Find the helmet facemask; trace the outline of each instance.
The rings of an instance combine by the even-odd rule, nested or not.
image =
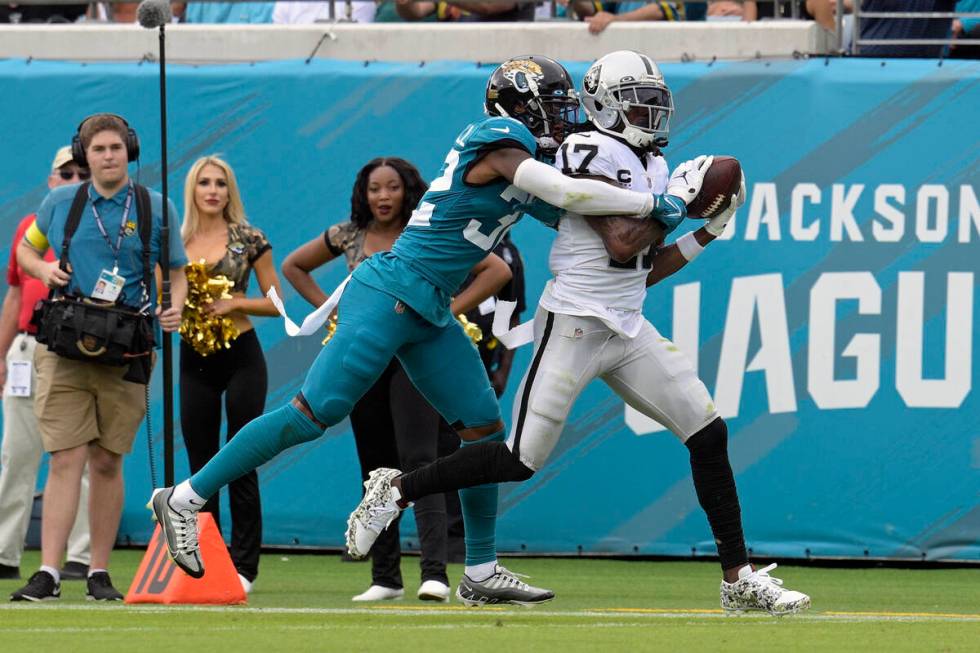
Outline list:
[[[515,105],[511,113],[506,112],[498,103],[496,107],[498,115],[509,116],[525,124],[534,136],[540,148],[546,153],[555,151],[567,135],[574,131],[579,122],[578,113],[580,105],[577,94],[574,90],[569,90],[568,95],[557,95],[539,96],[534,88],[534,97],[525,102]]]
[[[666,144],[669,134],[669,121],[673,111],[672,97],[669,90],[664,86],[639,83],[635,85],[623,85],[610,93],[619,106],[610,107],[617,109],[622,126],[622,137],[630,144],[636,147],[662,146]]]
[[[575,92],[571,90],[568,95],[554,95],[538,98],[530,103],[528,107],[533,111],[534,119],[534,124],[527,122],[528,127],[535,136],[539,146],[546,154],[555,152],[566,136],[573,131],[578,122],[579,101]]]

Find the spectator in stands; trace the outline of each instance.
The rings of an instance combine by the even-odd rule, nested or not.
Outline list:
[[[952,18],[860,18],[860,40],[937,39],[945,39],[950,37],[952,25]],[[860,7],[862,12],[953,12],[956,0],[862,0]],[[869,44],[860,46],[859,55],[865,57],[923,58],[937,58],[943,55],[946,45],[913,45]]]
[[[281,294],[270,245],[263,232],[248,223],[234,172],[228,163],[212,155],[196,160],[185,179],[185,209],[181,235],[189,260],[193,262],[205,260],[208,279],[220,276],[233,282],[230,298],[213,301],[207,310],[208,316],[229,317],[237,333],[224,344],[213,341],[199,350],[192,345],[200,330],[201,313],[185,312],[180,347],[180,400],[181,428],[191,471],[197,472],[217,453],[221,445],[222,403],[226,410],[227,441],[231,441],[240,428],[263,412],[267,387],[267,368],[262,349],[249,316],[278,316],[278,311],[265,295],[272,286]],[[262,514],[257,473],[253,470],[230,484],[228,490],[232,524],[229,552],[243,587],[248,594],[257,576],[262,538]],[[261,298],[247,298],[246,292],[253,273],[259,286]],[[216,495],[202,508],[219,520],[219,501]]]
[[[174,14],[182,16],[183,22],[198,24],[267,24],[272,22],[274,8],[277,3],[273,2],[189,2],[182,14]]]
[[[11,3],[0,5],[0,23],[22,24],[27,23],[66,23],[75,22],[86,13],[87,4],[45,5],[47,4],[28,5]]]
[[[343,257],[350,272],[372,254],[390,250],[427,188],[415,166],[401,158],[374,158],[358,172],[352,193],[350,219],[334,225],[287,256],[282,265],[283,274],[303,297],[314,306],[322,305],[328,297],[311,276],[311,272],[335,258]],[[354,405],[350,418],[363,480],[376,468],[402,465],[415,469],[434,460],[437,455],[441,417],[426,401],[412,383],[399,362],[394,358],[377,381]],[[448,601],[446,506],[442,494],[427,497],[415,503],[415,515],[420,539],[422,583],[417,596],[422,600]],[[353,601],[375,601],[400,599],[404,594],[400,563],[399,522],[394,522],[379,538],[372,550],[372,582],[366,591],[354,597]],[[457,293],[451,305],[453,315],[477,306],[510,280],[507,264],[492,254],[475,268],[479,278],[466,291]]]
[[[20,579],[19,568],[31,515],[38,472],[44,450],[34,410],[36,375],[33,367],[36,327],[31,322],[34,305],[48,294],[48,289],[37,279],[26,274],[16,261],[16,248],[36,216],[31,214],[21,220],[14,237],[7,271],[8,288],[0,315],[0,383],[3,387],[3,439],[0,448],[0,579]],[[81,476],[78,513],[68,538],[67,561],[60,574],[63,579],[83,579],[87,575],[89,558],[88,493],[88,471]],[[49,189],[87,180],[91,174],[73,161],[70,147],[66,146],[58,150],[54,158],[47,183]],[[49,248],[44,256],[47,261],[54,261],[54,253]]]
[[[598,34],[604,31],[612,22],[635,21],[648,21],[679,20],[681,15],[676,3],[670,2],[654,1],[656,2],[624,2],[612,3],[610,11],[600,11],[594,15],[585,18],[590,33]]]
[[[398,15],[405,20],[410,21],[424,20],[434,15],[440,20],[467,22],[501,22],[534,21],[535,3],[509,2],[505,0],[454,0],[447,2],[404,0],[395,0]]]
[[[280,1],[275,3],[272,20],[276,24],[311,24],[317,22],[326,22],[330,20],[330,2]],[[334,5],[334,20],[348,20],[359,23],[367,23],[374,22],[378,6],[373,0],[364,1],[360,0],[349,2],[338,0]]]
[[[980,39],[980,18],[958,18],[953,21],[952,31],[956,39]],[[954,43],[951,49],[950,56],[955,58],[972,59],[980,59],[980,45],[965,45]],[[980,0],[959,0],[956,6],[956,11],[964,13],[968,12],[980,13]]]
[[[89,5],[89,10],[86,15],[87,20],[92,20],[100,22],[129,23],[137,23],[138,2],[98,2]],[[176,20],[184,17],[185,3],[171,3],[171,11]]]
[[[594,15],[602,10],[602,3],[597,0],[573,0],[570,4],[569,0],[555,0],[555,14],[554,18],[566,20],[570,18],[581,20]],[[536,6],[535,21],[546,21],[552,19],[551,11],[553,3],[549,0],[544,0]]]
[[[138,2],[118,2],[116,3],[99,3],[100,7],[105,7],[108,18],[111,22],[122,23],[133,23],[137,22],[137,14]]]
[[[735,21],[755,21],[759,18],[757,3],[753,0],[709,0],[707,4],[707,11],[706,20],[711,21],[722,21],[726,20]]]
[[[806,0],[805,5],[800,8],[800,17],[803,19],[812,19],[826,29],[832,31],[836,30],[836,8],[837,0]],[[850,13],[853,9],[853,4],[852,0],[844,0],[844,5],[845,13]]]
[[[37,374],[35,409],[45,450],[51,454],[42,517],[41,568],[10,599],[17,601],[43,601],[60,598],[60,564],[77,510],[80,477],[87,462],[90,476],[90,504],[91,561],[86,594],[91,600],[114,601],[124,598],[111,584],[108,568],[122,510],[124,495],[123,458],[130,450],[145,413],[150,361],[142,366],[120,367],[69,358],[38,344],[34,358]],[[143,264],[138,195],[143,194],[129,178],[127,161],[136,159],[139,145],[135,134],[121,117],[110,114],[95,114],[81,123],[77,135],[81,158],[92,171],[91,185],[71,185],[53,189],[42,203],[17,250],[17,260],[24,270],[51,288],[61,288],[75,296],[92,297],[99,279],[112,279],[113,290],[105,300],[131,309],[145,301],[155,306],[157,295],[152,273],[146,289],[143,283],[146,271]],[[167,265],[171,271],[173,307],[157,312],[157,322],[166,332],[178,329],[186,290],[183,266],[187,263],[177,229],[170,229],[170,261],[161,260],[159,249],[151,250],[149,266]],[[163,210],[169,210],[172,224],[177,222],[174,205],[164,206],[160,194],[149,190],[151,242],[159,244]],[[81,213],[65,265],[41,258],[50,246],[58,257],[63,255],[65,228],[77,196]]]

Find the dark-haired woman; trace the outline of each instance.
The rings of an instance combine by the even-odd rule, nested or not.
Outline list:
[[[287,256],[282,265],[283,274],[303,297],[314,306],[320,306],[328,298],[309,273],[334,258],[344,255],[349,271],[374,253],[390,250],[427,187],[415,167],[402,158],[374,158],[359,171],[352,191],[350,220],[334,225]],[[377,467],[394,467],[411,471],[437,458],[440,416],[422,397],[397,361],[393,359],[376,383],[355,405],[350,415],[363,481]],[[421,584],[417,596],[421,600],[448,601],[449,589],[446,571],[447,535],[445,500],[443,495],[432,495],[416,502],[414,507],[421,548]],[[396,521],[379,538],[372,549],[372,584],[366,591],[354,597],[354,601],[400,600],[404,595],[400,566],[400,544]],[[510,268],[498,257],[491,254],[474,268],[475,281],[453,300],[451,309],[456,316],[475,307],[506,284],[511,278]]]

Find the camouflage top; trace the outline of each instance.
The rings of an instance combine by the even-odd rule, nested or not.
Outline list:
[[[345,255],[348,271],[353,271],[367,256],[364,251],[364,243],[366,230],[349,221],[332,225],[323,233],[324,240],[329,251],[335,256]]]
[[[207,271],[211,277],[223,275],[234,282],[233,292],[243,292],[247,290],[251,270],[256,260],[263,254],[271,249],[271,245],[262,231],[248,224],[228,224],[228,242],[225,256]]]

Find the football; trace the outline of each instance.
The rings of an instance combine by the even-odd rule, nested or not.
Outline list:
[[[705,174],[700,193],[687,205],[688,216],[708,219],[714,217],[728,207],[732,196],[738,192],[741,181],[741,167],[739,161],[732,156],[715,156],[711,165]]]

